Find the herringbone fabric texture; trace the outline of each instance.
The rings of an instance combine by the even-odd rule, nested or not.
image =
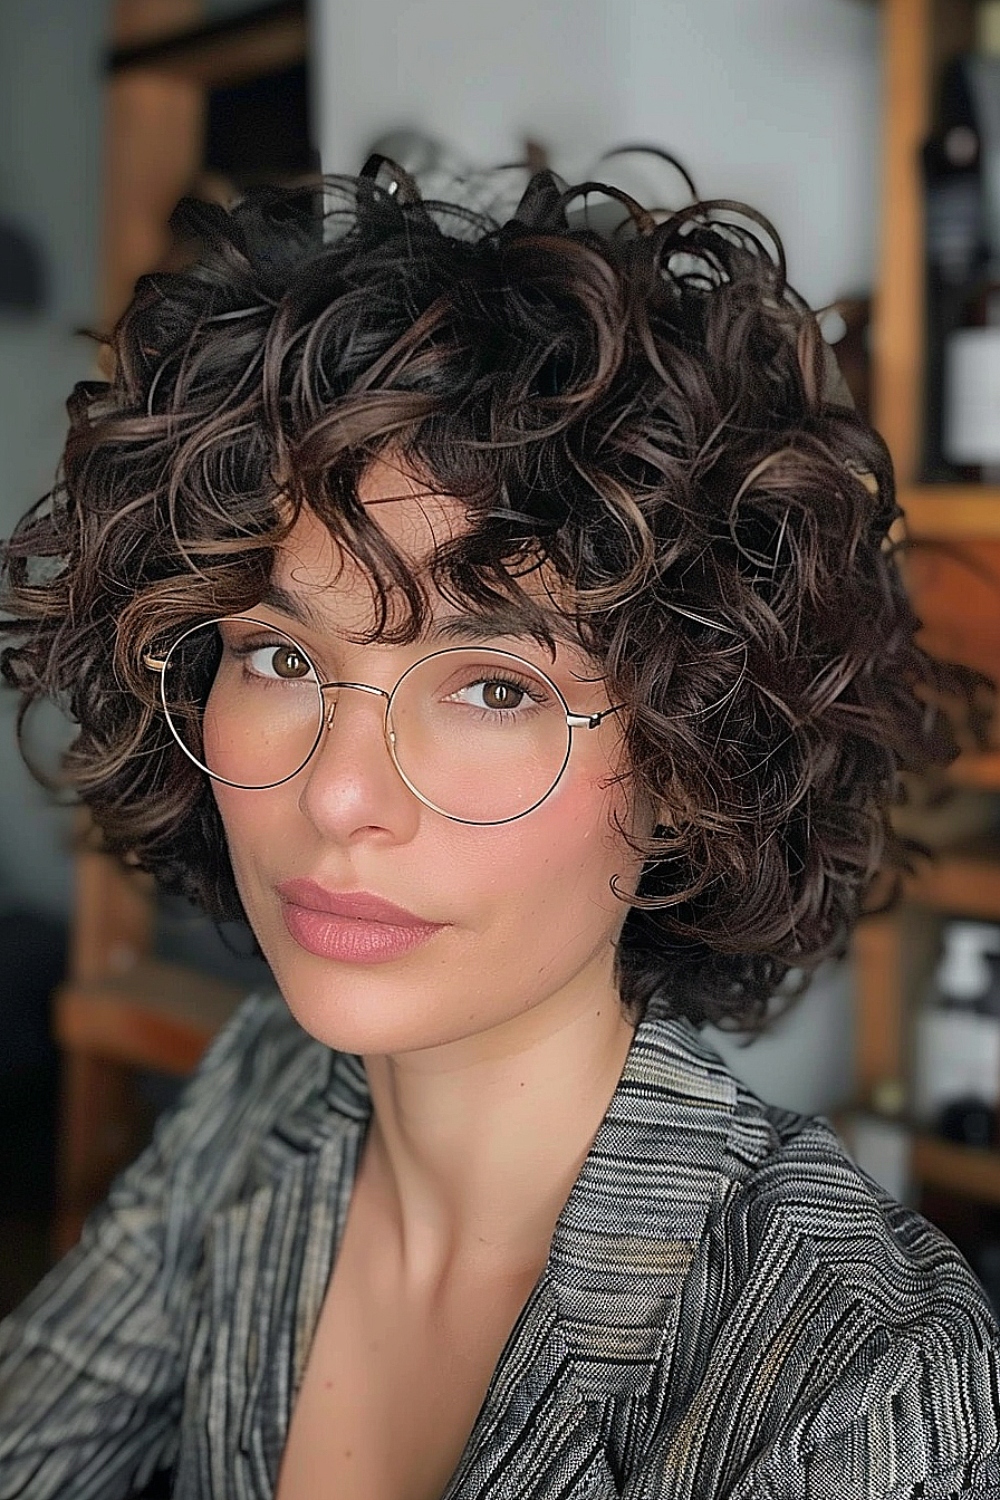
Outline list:
[[[950,1243],[915,1213],[896,1204],[849,1162],[828,1124],[765,1105],[738,1083],[695,1029],[655,1002],[637,1031],[613,1099],[555,1229],[548,1261],[507,1343],[445,1500],[916,1500],[1000,1496],[1000,1334],[977,1282]],[[303,1034],[277,995],[252,996],[214,1045],[178,1106],[160,1122],[151,1148],[120,1178],[75,1249],[0,1328],[0,1500],[113,1500],[140,1492],[154,1471],[170,1467],[177,1500],[268,1500],[273,1494],[290,1416],[346,1214],[371,1106],[360,1059],[330,1051]]]

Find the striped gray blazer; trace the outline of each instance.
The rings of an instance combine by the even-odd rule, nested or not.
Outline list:
[[[459,1466],[446,1491],[447,1500],[841,1500],[1000,1496],[1000,1332],[969,1269],[942,1235],[852,1167],[826,1122],[766,1106],[743,1087],[689,1023],[667,1018],[656,1002],[636,1033],[616,1092],[555,1229],[548,1261],[505,1346]],[[178,1107],[160,1121],[152,1146],[119,1179],[80,1242],[0,1329],[0,1496],[5,1500],[107,1500],[140,1492],[155,1469],[171,1468],[179,1500],[264,1500],[272,1495],[290,1415],[344,1221],[371,1105],[360,1059],[328,1050],[302,1033],[277,995],[252,996],[213,1046]]]

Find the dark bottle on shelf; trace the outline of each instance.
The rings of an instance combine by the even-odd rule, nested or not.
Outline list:
[[[946,364],[950,343],[981,291],[989,259],[985,223],[981,142],[970,77],[970,56],[956,58],[943,70],[934,129],[921,152],[925,211],[926,298],[926,334],[923,481],[942,482],[980,478],[974,467],[946,459],[944,434],[947,403],[954,396],[946,388]]]
[[[998,1127],[996,1109],[977,1096],[971,1095],[955,1099],[941,1109],[936,1123],[937,1133],[949,1140],[986,1150],[997,1145]]]
[[[1000,1102],[1000,1011],[997,1007],[997,988],[1000,977],[1000,924],[951,919],[942,928],[942,951],[924,999],[915,1016],[911,1112],[918,1123],[950,1140],[988,1148],[997,1144],[997,1113]]]

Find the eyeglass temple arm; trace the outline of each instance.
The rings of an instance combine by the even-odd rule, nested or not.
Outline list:
[[[626,705],[622,704],[594,714],[588,715],[566,714],[567,723],[570,728],[585,728],[592,729],[597,728],[605,717],[617,712]]]

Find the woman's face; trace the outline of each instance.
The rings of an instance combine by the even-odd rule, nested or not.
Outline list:
[[[526,817],[493,826],[462,825],[427,807],[409,790],[394,766],[383,737],[384,697],[344,690],[338,697],[335,720],[306,766],[282,786],[247,791],[213,782],[243,905],[288,1005],[305,1029],[331,1047],[361,1054],[396,1053],[489,1033],[495,1037],[547,1024],[592,1004],[615,1003],[614,948],[628,909],[608,888],[614,874],[623,892],[634,892],[642,865],[614,827],[613,812],[628,816],[628,788],[610,780],[621,763],[622,738],[618,715],[610,714],[596,730],[574,730],[570,759],[556,790]],[[304,512],[275,563],[270,602],[247,612],[294,634],[328,680],[359,682],[388,690],[419,657],[454,642],[432,634],[410,645],[354,644],[347,637],[364,631],[373,614],[368,581],[311,513]],[[416,565],[462,520],[458,503],[422,494],[396,470],[380,464],[362,482],[359,495],[396,546]],[[485,642],[534,662],[558,685],[573,712],[597,712],[610,704],[594,665],[578,648],[559,642],[555,658],[530,638],[502,635]],[[333,911],[342,897],[360,893],[391,903],[425,925],[401,927],[358,900],[359,917]],[[434,594],[436,625],[458,612]]]

